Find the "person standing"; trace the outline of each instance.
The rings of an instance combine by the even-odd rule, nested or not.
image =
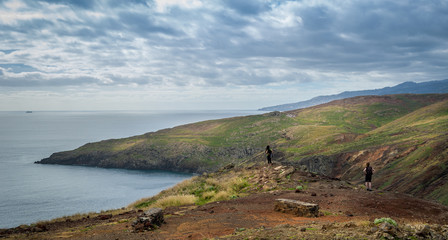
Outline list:
[[[370,165],[370,163],[367,163],[366,166],[363,171],[365,175],[365,183],[367,190],[368,191],[372,191],[372,185],[371,180],[372,182],[372,177],[374,170]]]
[[[268,164],[272,164],[272,155],[273,151],[271,150],[269,145],[268,144],[265,150],[265,153],[267,158]]]

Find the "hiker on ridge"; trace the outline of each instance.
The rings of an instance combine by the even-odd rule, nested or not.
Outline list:
[[[371,181],[374,170],[370,165],[370,163],[367,163],[366,166],[363,171],[365,175],[365,183],[367,190],[368,191],[372,191],[372,185]]]
[[[272,164],[272,155],[273,151],[271,150],[269,145],[268,144],[265,150],[265,153],[267,158],[268,164]]]

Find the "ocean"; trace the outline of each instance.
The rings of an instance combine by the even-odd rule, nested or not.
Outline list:
[[[76,112],[40,111],[30,113],[22,112],[0,112],[0,228],[7,228],[79,213],[97,212],[124,207],[139,199],[152,196],[192,176],[191,174],[162,171],[155,171],[112,169],[105,169],[89,167],[33,164],[34,162],[49,156],[55,152],[71,150],[87,143],[114,138],[123,138],[184,124],[206,120],[248,115],[259,114],[258,111],[97,111]]]

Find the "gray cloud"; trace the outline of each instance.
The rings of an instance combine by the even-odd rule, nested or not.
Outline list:
[[[173,28],[159,24],[155,23],[153,19],[149,16],[145,14],[128,12],[124,12],[119,14],[120,22],[124,24],[125,28],[131,32],[139,35],[143,37],[150,37],[154,33],[160,33],[168,35],[172,35],[175,36],[179,34],[177,30]]]
[[[11,7],[10,1],[0,1],[1,11],[11,14],[8,18],[0,16],[0,66],[2,72],[0,85],[23,88],[39,86],[113,86],[201,87],[216,87],[225,89],[231,87],[275,86],[279,89],[302,84],[321,86],[320,82],[354,81],[355,77],[375,82],[390,82],[435,80],[448,74],[448,4],[444,1],[321,1],[229,1],[192,1],[186,4],[182,1],[161,8],[156,1],[135,0],[126,2],[117,0],[87,1],[64,0],[60,1],[40,0],[34,2],[22,1],[23,5],[17,8]],[[402,76],[416,77],[402,80]]]
[[[95,1],[87,0],[38,0],[38,2],[44,2],[52,4],[67,4],[71,6],[78,7],[84,9],[90,9],[94,7],[95,5]]]
[[[34,72],[38,71],[38,70],[31,66],[26,65],[22,64],[0,64],[0,68],[2,68],[8,71],[9,72],[15,73],[28,72]]]
[[[0,50],[0,52],[2,52],[6,54],[9,54],[17,50],[18,49],[9,49],[5,50]]]
[[[227,0],[222,2],[230,8],[237,11],[239,13],[245,15],[257,15],[270,9],[269,4],[266,2],[254,0],[247,0],[243,1],[237,0]]]
[[[88,76],[66,77],[58,77],[48,76],[38,73],[28,73],[17,76],[10,76],[0,75],[0,86],[7,87],[55,87],[72,86],[76,86],[88,84],[105,85],[98,79]]]

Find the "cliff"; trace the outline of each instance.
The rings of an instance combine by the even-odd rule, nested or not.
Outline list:
[[[123,139],[115,139],[87,144],[72,151],[56,153],[38,163],[55,164],[84,165],[111,168],[146,169],[158,169],[194,172],[211,172],[231,163],[238,165],[265,161],[263,150],[266,145],[271,145],[274,150],[274,161],[279,162],[329,176],[362,183],[362,170],[366,162],[371,162],[377,173],[376,184],[383,189],[395,190],[439,201],[448,205],[447,143],[448,139],[448,94],[425,94],[421,95],[405,94],[404,95],[364,96],[340,100],[308,108],[284,112],[274,112],[265,114],[208,121],[185,125]]]

